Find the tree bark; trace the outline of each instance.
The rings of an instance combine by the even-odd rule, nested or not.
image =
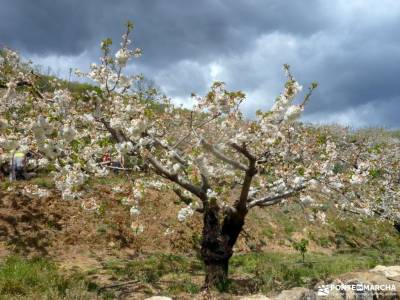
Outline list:
[[[226,281],[228,273],[228,264],[229,260],[232,255],[232,248],[227,247],[228,245],[221,232],[221,228],[219,212],[219,208],[215,201],[211,199],[211,203],[206,203],[204,208],[203,223],[203,233],[201,247],[201,255],[205,268],[206,275],[205,277],[204,288],[212,288],[224,283]]]
[[[205,262],[205,271],[206,275],[205,277],[204,288],[208,288],[221,287],[227,282],[228,278],[228,274],[229,258],[228,258],[224,260],[214,261],[209,261]]]
[[[201,255],[205,268],[205,272],[206,274],[203,288],[207,289],[209,288],[222,287],[226,284],[228,277],[229,261],[233,253],[233,247],[243,227],[245,214],[232,214],[224,216],[222,224],[220,223],[219,209],[215,204],[215,206],[207,204],[204,210],[203,228],[203,232],[201,248]]]

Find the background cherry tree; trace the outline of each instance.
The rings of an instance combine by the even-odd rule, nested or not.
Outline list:
[[[371,216],[392,222],[398,232],[400,232],[400,144],[398,138],[392,136],[381,130],[367,130],[364,132],[352,133],[347,130],[343,130],[341,136],[341,140],[336,143],[340,155],[337,162],[335,170],[337,174],[343,178],[340,185],[332,188],[337,200],[337,205],[341,210],[365,216]]]

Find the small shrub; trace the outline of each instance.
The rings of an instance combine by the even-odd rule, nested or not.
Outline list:
[[[305,260],[305,253],[307,252],[307,248],[309,243],[309,241],[303,238],[301,240],[297,242],[293,242],[293,245],[292,245],[294,249],[301,253],[302,257],[302,261],[304,264]]]
[[[315,241],[317,244],[318,245],[322,247],[327,248],[331,245],[331,241],[329,237],[323,236],[318,238]]]

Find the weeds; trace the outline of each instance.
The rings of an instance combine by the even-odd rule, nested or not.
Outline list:
[[[0,299],[96,299],[96,294],[92,292],[96,287],[85,282],[82,277],[77,274],[69,276],[60,274],[55,264],[43,258],[26,259],[16,256],[12,256],[7,258],[4,262],[0,263]]]
[[[325,280],[340,274],[354,271],[365,270],[372,268],[378,264],[394,264],[399,263],[398,256],[394,253],[385,256],[379,255],[379,251],[371,249],[365,250],[357,253],[341,253],[333,255],[329,255],[309,253],[307,263],[299,262],[297,254],[267,253],[248,254],[233,256],[231,264],[231,278],[242,277],[246,274],[252,278],[251,283],[253,288],[252,292],[268,292],[281,290],[297,286],[308,286],[310,287],[318,281]]]
[[[232,294],[263,293],[275,292],[297,286],[311,287],[320,281],[324,281],[344,273],[370,269],[378,264],[391,265],[400,263],[397,252],[387,253],[374,249],[360,249],[356,251],[351,249],[331,255],[308,252],[306,263],[299,262],[297,253],[252,253],[233,256],[230,266],[229,274],[230,280],[219,289]],[[55,264],[42,258],[30,259],[24,259],[20,257],[12,256],[0,264],[0,299],[114,299],[111,291],[100,293],[100,288],[87,280],[85,276],[95,275],[99,270],[94,268],[85,274],[77,273],[70,275],[62,274],[57,268]],[[133,260],[109,260],[104,267],[107,274],[122,282],[132,280],[159,287],[167,294],[174,296],[182,293],[191,294],[196,294],[200,291],[204,274],[202,264],[198,258],[168,254],[155,254],[145,257],[140,257]]]

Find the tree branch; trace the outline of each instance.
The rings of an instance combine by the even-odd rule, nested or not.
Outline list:
[[[302,186],[295,188],[292,190],[288,192],[278,195],[265,197],[251,201],[247,204],[247,208],[249,209],[253,207],[258,206],[262,207],[269,206],[280,203],[283,200],[289,197],[302,190],[307,186],[303,185]]]
[[[157,144],[163,148],[171,153],[172,153],[173,158],[181,164],[181,165],[186,166],[189,164],[174,150],[169,146],[162,143],[161,141],[154,137],[151,137],[156,143]]]
[[[174,187],[173,190],[178,197],[179,197],[181,201],[187,205],[188,205],[193,202],[193,199],[192,198],[185,195],[184,194],[180,188]]]
[[[203,201],[207,200],[206,192],[200,187],[196,186],[185,180],[181,178],[175,173],[170,172],[168,169],[163,166],[162,165],[158,160],[151,156],[148,159],[150,163],[156,170],[156,171],[170,180],[176,183],[196,196]]]
[[[95,119],[98,121],[102,123],[106,128],[112,136],[118,143],[122,143],[122,142],[126,141],[126,139],[122,132],[111,127],[110,122],[105,120],[104,118],[99,118],[101,119]]]
[[[31,92],[35,93],[35,95],[42,99],[44,98],[42,94],[40,92],[31,82],[25,80],[21,80],[16,83],[17,87],[22,87],[26,86],[31,88],[32,90]],[[7,85],[2,82],[0,82],[0,88],[5,89],[7,88]],[[37,76],[39,75],[37,75],[32,72],[33,75]]]
[[[235,143],[232,143],[231,146],[236,150],[244,155],[248,159],[249,163],[248,167],[246,168],[246,172],[239,199],[234,203],[234,207],[238,213],[245,215],[249,209],[247,207],[248,197],[253,177],[257,174],[256,161],[256,157],[254,156],[247,150],[245,145],[240,146]]]
[[[209,119],[195,126],[193,126],[193,122],[192,113],[191,116],[190,123],[189,128],[190,126],[190,131],[174,145],[173,144],[172,149],[174,149],[177,147],[184,141],[192,134],[193,130],[200,128],[208,123],[210,123],[221,115],[221,113],[219,113],[213,116]]]
[[[201,143],[204,148],[210,152],[217,158],[230,165],[237,169],[239,169],[243,171],[247,171],[247,167],[243,164],[227,157],[225,154],[218,150],[213,145],[208,143],[203,139],[201,139]]]
[[[255,162],[257,159],[256,157],[249,152],[244,144],[241,146],[235,143],[232,143],[229,145],[240,153],[244,155],[250,162],[253,161]]]

